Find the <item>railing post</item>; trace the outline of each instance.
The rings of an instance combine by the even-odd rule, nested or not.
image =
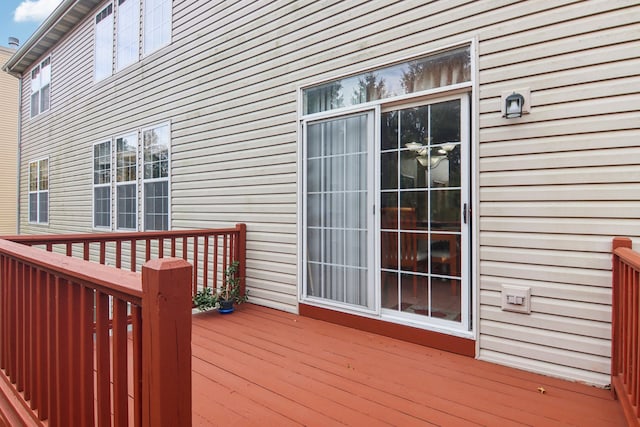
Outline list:
[[[142,268],[142,287],[143,291],[142,312],[142,355],[143,359],[142,388],[143,426],[150,427],[174,426],[181,425],[190,426],[192,422],[191,317],[191,288],[192,266],[184,260],[175,258],[165,258],[148,261]]]
[[[613,378],[618,375],[620,371],[619,360],[619,350],[620,336],[619,313],[621,300],[620,285],[621,287],[620,268],[620,264],[615,253],[616,249],[621,248],[632,248],[632,243],[631,239],[622,237],[614,237],[612,244],[612,323],[611,352],[611,379],[613,385]],[[615,398],[616,396],[615,387],[611,386],[611,390]]]
[[[237,247],[238,254],[237,255],[237,259],[239,262],[239,269],[238,274],[241,279],[240,284],[241,295],[245,295],[246,291],[246,224],[240,223],[236,224],[236,228],[239,232],[239,237]]]

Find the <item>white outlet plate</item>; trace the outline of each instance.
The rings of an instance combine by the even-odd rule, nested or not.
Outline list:
[[[531,288],[527,287],[512,285],[502,285],[501,289],[502,297],[502,304],[501,306],[502,310],[529,314],[531,311]]]

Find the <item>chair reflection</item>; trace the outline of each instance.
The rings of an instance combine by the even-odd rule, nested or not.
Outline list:
[[[383,231],[381,235],[381,268],[392,270],[401,270],[407,272],[420,272],[429,273],[427,262],[430,256],[431,268],[431,273],[453,276],[459,276],[459,248],[457,234],[434,233],[430,234],[416,231],[418,225],[415,208],[407,207],[397,208],[381,208],[381,227]],[[413,296],[417,296],[418,276],[413,274]],[[457,294],[456,280],[451,280],[451,291],[453,295]],[[396,277],[394,273],[385,276]]]

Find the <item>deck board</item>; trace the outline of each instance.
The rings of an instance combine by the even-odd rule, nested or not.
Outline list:
[[[213,312],[194,314],[193,319],[192,346],[193,356],[193,424],[197,426],[224,425],[360,425],[445,426],[488,425],[504,426],[539,425],[625,426],[621,408],[608,391],[484,362],[434,349],[246,303],[231,315],[223,316]],[[538,387],[545,387],[545,395],[537,391]]]

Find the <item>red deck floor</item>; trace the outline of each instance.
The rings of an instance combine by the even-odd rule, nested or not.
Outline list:
[[[337,425],[368,426],[386,425],[409,426],[461,426],[476,425],[499,426],[625,426],[622,410],[609,391],[529,373],[381,336],[253,305],[247,304],[231,315],[224,316],[214,312],[193,315],[193,425],[285,426],[290,425],[326,426]],[[538,391],[539,386],[545,389],[544,395]]]

